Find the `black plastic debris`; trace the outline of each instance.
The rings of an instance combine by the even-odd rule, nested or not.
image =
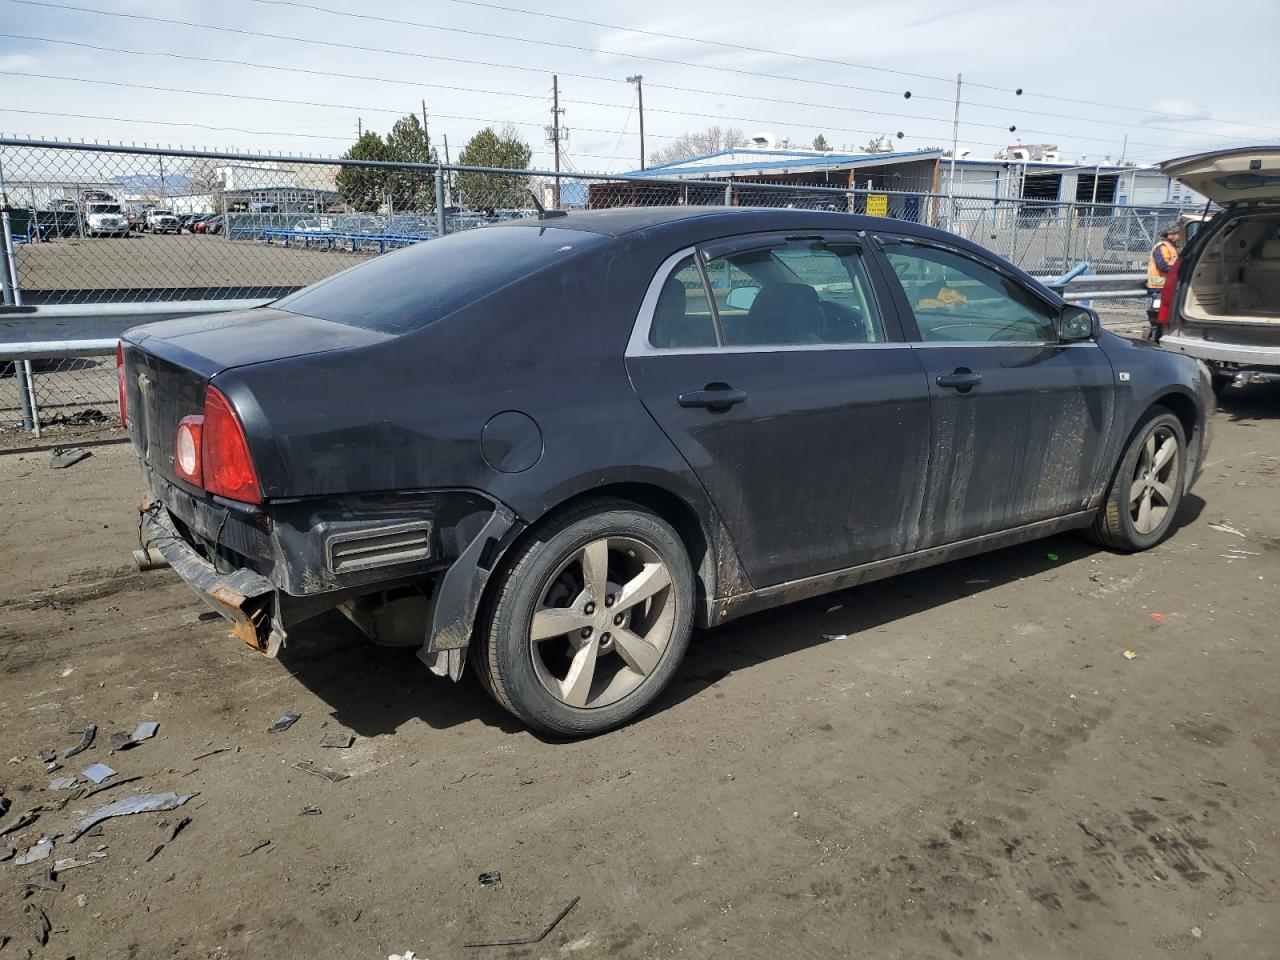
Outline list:
[[[167,836],[167,842],[172,842],[176,837],[185,827],[191,823],[191,817],[184,816],[172,824],[169,828]]]
[[[267,733],[281,732],[288,729],[300,719],[300,715],[287,713],[282,716],[269,727]]]
[[[463,946],[469,948],[482,947],[528,945],[540,942],[548,936],[551,932],[578,903],[581,897],[575,896],[546,927],[540,934],[531,937],[519,938],[498,939],[482,941],[465,942]]]
[[[68,842],[73,842],[102,821],[115,817],[147,812],[156,812],[172,810],[186,803],[194,795],[180,795],[172,792],[132,796],[114,801],[92,812],[82,819],[68,837]]]
[[[122,732],[112,733],[109,739],[109,746],[112,751],[121,751],[126,749],[133,745],[133,741],[129,734]]]
[[[325,735],[320,742],[320,746],[326,748],[332,748],[345,749],[350,747],[354,744],[355,737],[350,734],[342,732],[334,732]]]
[[[27,882],[27,890],[32,891],[40,890],[54,892],[62,892],[65,888],[65,883],[58,881],[55,877],[53,865],[46,865],[44,869],[29,878]]]
[[[293,766],[296,769],[316,775],[335,783],[339,782],[348,778],[348,774],[333,769],[328,767],[318,765],[309,760],[296,762]]]
[[[269,839],[265,839],[257,842],[248,850],[240,855],[242,857],[247,857],[271,845],[272,841]]]
[[[55,750],[49,747],[39,748],[38,755],[43,762],[48,763],[52,762],[56,759],[57,755]]]
[[[40,812],[36,809],[30,809],[18,815],[11,821],[0,828],[0,837],[29,825],[37,820]]]
[[[320,815],[322,811],[320,807],[313,804],[309,804],[303,808],[300,815],[309,816],[313,816]]]
[[[90,723],[86,725],[81,741],[77,745],[65,750],[62,755],[63,759],[66,759],[76,755],[89,748],[92,744],[96,735],[97,729],[96,724]]]
[[[64,448],[56,447],[51,451],[50,466],[54,469],[64,469],[92,456],[91,451],[78,447]]]
[[[28,904],[24,910],[32,917],[33,927],[33,935],[38,945],[42,946],[46,944],[51,927],[51,923],[43,910],[33,904]]]
[[[480,874],[478,879],[479,883],[482,887],[496,887],[501,886],[502,881],[500,872],[494,871]]]

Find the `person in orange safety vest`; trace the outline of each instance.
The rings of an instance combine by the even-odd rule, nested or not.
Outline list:
[[[1149,295],[1147,314],[1152,330],[1152,338],[1158,340],[1160,331],[1157,322],[1160,298],[1168,274],[1178,257],[1178,245],[1181,240],[1181,231],[1176,226],[1163,231],[1160,239],[1152,249],[1149,260],[1147,274],[1147,287]]]

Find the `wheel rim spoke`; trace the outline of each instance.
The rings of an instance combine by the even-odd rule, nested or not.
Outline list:
[[[1149,467],[1153,460],[1156,453],[1156,441],[1155,432],[1149,434],[1144,443],[1143,458],[1143,465]]]
[[[1151,491],[1147,489],[1142,496],[1135,525],[1141,533],[1146,533],[1150,531],[1152,524],[1151,512],[1152,504]]]
[[[1165,466],[1171,462],[1177,451],[1177,442],[1173,436],[1168,436],[1163,441],[1155,454],[1153,468],[1156,471],[1162,470]]]
[[[1173,487],[1169,484],[1157,481],[1153,483],[1153,492],[1159,499],[1163,506],[1168,507],[1172,505],[1173,501]]]
[[[622,586],[614,605],[613,610],[620,612],[649,599],[656,593],[671,584],[670,575],[662,562],[645,563],[641,572]]]
[[[559,682],[561,699],[570,706],[582,707],[586,705],[594,677],[599,651],[598,637],[593,636],[575,653],[565,678]]]
[[[532,619],[530,633],[531,639],[536,642],[576,632],[592,624],[592,618],[582,612],[583,599],[579,596],[570,607],[547,607],[536,612]]]
[[[1130,492],[1130,501],[1131,506],[1136,506],[1139,500],[1147,489],[1147,485],[1144,479],[1140,478],[1133,482]]]
[[[614,648],[623,661],[633,670],[645,676],[652,672],[661,658],[662,651],[644,638],[625,628],[617,627],[611,633],[614,639]]]
[[[582,569],[585,591],[595,602],[602,602],[606,591],[608,566],[608,540],[601,539],[593,542],[583,548],[579,557]]]

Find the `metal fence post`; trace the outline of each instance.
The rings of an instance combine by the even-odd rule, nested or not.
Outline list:
[[[442,167],[437,166],[435,170],[435,202],[436,206],[438,235],[443,237],[446,233],[446,221],[444,203],[444,173]]]
[[[733,206],[732,184],[726,184],[724,191],[724,206]]]
[[[0,211],[0,282],[4,305],[21,306],[22,301],[12,241],[12,225],[9,211]],[[33,430],[36,437],[40,437],[40,427],[33,383],[33,377],[30,360],[15,361],[15,377],[24,429]]]
[[[1062,268],[1064,272],[1070,267],[1071,247],[1073,224],[1075,216],[1075,206],[1073,202],[1067,208],[1065,218],[1065,225],[1063,237],[1063,245]]]

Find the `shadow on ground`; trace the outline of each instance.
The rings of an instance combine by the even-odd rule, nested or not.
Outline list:
[[[843,642],[838,637],[857,635],[895,620],[1023,579],[1041,576],[1100,552],[1098,547],[1077,534],[1069,533],[875,582],[751,616],[714,630],[696,631],[684,661],[668,689],[651,710],[661,711],[699,694],[735,672],[751,668],[820,644]],[[459,684],[431,675],[412,650],[379,647],[366,640],[344,617],[332,612],[295,628],[280,660],[298,680],[332,708],[333,718],[363,737],[392,733],[411,720],[421,720],[440,730],[476,719],[511,733],[523,727],[487,695],[469,667]],[[1205,502],[1193,494],[1185,498],[1177,516],[1175,531],[1197,520]]]
[[[1252,383],[1243,387],[1227,387],[1218,398],[1219,409],[1230,417],[1231,422],[1249,425],[1249,421],[1280,417],[1280,384],[1266,383]]]

